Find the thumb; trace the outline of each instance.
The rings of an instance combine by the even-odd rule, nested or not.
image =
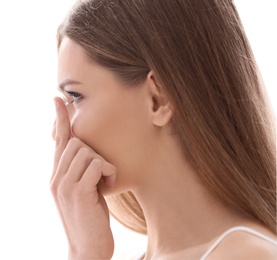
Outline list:
[[[62,154],[71,136],[70,123],[69,117],[68,114],[67,109],[62,99],[58,97],[57,96],[54,100],[56,108],[56,112],[57,116],[55,124],[55,136],[54,136],[56,148],[55,150],[53,174],[51,180],[53,179],[55,173],[59,163]]]

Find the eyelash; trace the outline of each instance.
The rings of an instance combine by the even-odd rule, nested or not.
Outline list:
[[[82,95],[76,92],[70,91],[66,91],[66,93],[67,93],[71,96],[75,98],[80,98],[81,96]]]
[[[81,94],[78,93],[73,91],[64,91],[73,98],[72,102],[69,103],[72,103],[80,99],[81,98],[82,98]]]

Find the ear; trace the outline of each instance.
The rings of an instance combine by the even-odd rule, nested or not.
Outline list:
[[[147,76],[148,88],[148,92],[150,100],[150,111],[153,124],[160,127],[164,126],[169,123],[169,122],[172,117],[173,113],[173,109],[171,103],[170,103],[168,98],[164,92],[158,84],[154,74],[153,71],[150,71]]]

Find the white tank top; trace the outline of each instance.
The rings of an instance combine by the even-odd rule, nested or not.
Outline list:
[[[229,229],[222,234],[212,245],[205,253],[200,259],[201,260],[205,260],[207,256],[209,256],[210,255],[212,251],[214,251],[219,244],[223,241],[225,237],[234,232],[239,231],[243,231],[249,233],[267,241],[272,244],[277,246],[277,241],[273,239],[272,239],[265,235],[250,228],[242,226],[238,226]],[[144,258],[145,254],[144,254],[138,258],[134,258],[140,260],[141,260]]]
[[[223,239],[231,233],[235,232],[236,231],[244,231],[254,235],[271,243],[275,245],[277,245],[277,241],[270,238],[261,233],[254,230],[250,228],[242,226],[239,226],[231,228],[223,233],[212,245],[200,259],[201,260],[205,260],[207,256],[209,256],[214,249],[223,241]]]

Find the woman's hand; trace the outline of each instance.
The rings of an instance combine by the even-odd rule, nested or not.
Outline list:
[[[97,154],[89,147],[77,138],[71,138],[70,124],[66,107],[60,98],[55,98],[57,117],[53,131],[53,135],[56,145],[53,174],[51,180],[51,191],[55,200],[69,243],[69,260],[108,259],[112,258],[114,247],[113,236],[110,228],[108,207],[103,197],[98,191],[97,184],[102,181],[107,187],[113,187],[116,179],[116,171],[115,167],[104,160],[101,156]]]

